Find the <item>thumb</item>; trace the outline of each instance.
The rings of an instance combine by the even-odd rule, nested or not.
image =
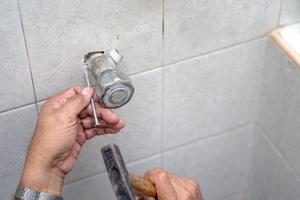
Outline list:
[[[68,102],[63,105],[60,109],[64,114],[65,115],[71,117],[75,117],[89,104],[91,99],[93,95],[93,89],[89,87],[85,87],[79,94],[73,96]]]

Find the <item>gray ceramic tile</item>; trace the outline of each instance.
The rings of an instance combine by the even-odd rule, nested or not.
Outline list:
[[[294,64],[291,63],[287,57],[276,45],[271,39],[267,41],[265,65],[263,73],[263,82],[262,87],[260,92],[259,115],[258,122],[261,126],[268,134],[273,141],[277,140],[276,137],[280,137],[284,124],[289,113],[291,109],[291,103],[294,93],[297,75],[297,69]]]
[[[115,143],[119,145],[121,149],[124,158],[128,163],[160,152],[161,138],[161,69],[156,69],[145,73],[134,76],[132,80],[136,88],[134,96],[128,104],[116,111],[125,120],[126,126],[119,134],[105,137],[101,137],[94,139],[84,146],[83,151],[79,158],[77,166],[70,176],[67,181],[68,182],[103,171],[104,167],[100,153],[101,146],[108,143]]]
[[[265,39],[254,41],[249,43],[195,59],[166,67],[164,70],[164,120],[163,142],[165,149],[196,140],[197,139],[205,138],[247,123],[252,122],[256,119],[256,106],[261,80],[260,82],[264,56]]]
[[[89,51],[116,48],[124,55],[124,67],[127,72],[134,73],[162,65],[162,33],[161,29],[162,25],[162,4],[160,0],[137,0],[113,1],[109,0],[95,1],[91,0],[85,1],[80,0],[52,1],[46,1],[30,0],[28,1],[21,1],[20,0],[25,32],[28,44],[32,68],[37,94],[39,100],[52,95],[61,90],[76,84],[83,84],[81,62],[83,55]]]
[[[104,171],[105,167],[102,159],[101,150],[100,152],[101,147],[108,143],[106,137],[104,136],[99,136],[101,137],[96,137],[86,143],[83,147],[81,152],[74,169],[72,170],[70,174],[68,174],[65,180],[65,183],[69,183],[83,178],[85,177],[94,175]]]
[[[283,0],[280,19],[280,24],[282,25],[286,24],[290,24],[298,22],[300,22],[300,1],[298,0]]]
[[[0,67],[0,81],[1,92],[0,107],[0,111],[9,109],[34,102],[33,91],[28,64],[26,56],[26,52],[25,47],[18,10],[17,1],[5,0],[1,1],[0,12],[1,23],[0,24],[0,58],[1,62]]]
[[[93,200],[97,199],[114,200],[116,199],[112,190],[108,177],[106,173],[91,177],[81,181],[67,185],[65,186],[63,194],[64,194],[64,198],[67,200],[71,199],[74,200]],[[129,172],[133,172],[142,176],[145,171],[160,165],[160,158],[161,157],[157,156],[156,157],[136,163],[133,165],[128,166],[128,170]]]
[[[143,176],[146,171],[147,173],[147,171],[157,167],[161,167],[161,157],[158,153],[158,155],[153,156],[149,158],[146,158],[141,160],[127,165],[127,168],[130,173],[132,173],[136,174],[140,176]]]
[[[226,197],[224,197],[217,200],[252,200],[249,195],[248,192],[239,192],[234,194],[233,194]]]
[[[136,87],[135,93],[133,99],[125,106],[116,111],[126,122],[126,126],[120,135],[110,136],[110,141],[120,145],[122,149],[127,161],[130,161],[142,158],[160,152],[161,148],[161,110],[161,79],[162,69],[156,69],[133,77],[133,83]]]
[[[217,49],[244,41],[262,36],[276,26],[279,10],[280,0],[254,0],[250,1],[230,0],[225,1],[213,0],[208,1],[206,0],[165,0],[164,11],[165,9],[165,51],[164,53],[166,62],[170,63]]]
[[[204,199],[209,200],[215,200],[246,189],[248,182],[250,159],[250,152],[252,145],[251,139],[253,126],[247,126],[234,131],[233,131],[221,136],[199,142],[165,153],[163,159],[163,164],[166,169],[179,175],[195,179],[199,181],[204,195]]]
[[[112,189],[111,185],[107,176],[107,174],[103,174],[95,176],[94,176],[82,181],[78,182],[65,186],[63,193],[64,199],[69,200],[95,200],[99,199],[108,200],[114,200],[116,199],[112,190]]]
[[[288,58],[279,48],[270,41],[268,42],[267,53],[264,76],[264,82],[261,93],[260,114],[258,122],[263,129],[274,144],[278,147],[281,152],[291,164],[300,176],[300,162],[299,160],[300,146],[299,142],[300,138],[299,133],[300,125],[300,109],[299,105],[300,99],[299,95],[300,83],[299,79],[300,69],[292,62]],[[298,80],[296,79],[298,74]]]
[[[294,175],[286,164],[270,145],[261,135],[263,134],[260,129],[256,129],[255,140],[253,148],[252,167],[252,172],[250,182],[250,187],[252,200],[291,200],[295,200],[299,199],[300,191],[300,182]]]
[[[23,167],[26,156],[29,143],[34,130],[35,123],[37,115],[36,107],[37,106],[33,105],[28,106],[0,114],[0,155],[1,164],[0,167],[0,199],[12,199],[17,185],[22,172]]]
[[[283,128],[280,134],[276,139],[276,143],[282,152],[282,153],[291,165],[291,166],[297,173],[300,178],[300,161],[299,157],[300,153],[300,133],[299,135],[300,127],[300,97],[299,93],[300,89],[300,69],[299,67],[298,74],[298,78],[296,86],[294,92],[294,97],[291,101],[292,106],[288,116],[285,120],[283,126]]]

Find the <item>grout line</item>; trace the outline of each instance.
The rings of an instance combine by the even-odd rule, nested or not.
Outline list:
[[[279,149],[270,139],[267,134],[267,133],[263,127],[258,123],[254,125],[256,126],[261,130],[259,134],[263,137],[267,144],[269,144],[271,148],[274,152],[276,154],[286,167],[289,170],[299,183],[300,183],[300,178],[296,171],[294,169],[291,165],[289,161],[287,159]]]
[[[211,136],[192,141],[193,142],[188,143],[172,148],[168,149],[168,150],[153,154],[143,158],[132,161],[128,163],[125,164],[128,166],[130,166],[141,163],[150,159],[154,158],[158,156],[164,156],[161,154],[170,152],[174,150],[179,150],[198,143],[202,143],[230,135],[237,134],[239,134],[235,132],[244,128],[249,127],[254,125],[254,123],[250,122],[252,123],[247,123],[237,127],[227,130],[221,132],[216,135]],[[93,177],[101,176],[101,175],[106,173],[105,170],[105,169],[98,172],[75,180],[65,184],[65,186],[82,182],[89,179]]]
[[[130,167],[131,166],[153,158],[157,156],[160,156],[160,162],[163,167],[163,157],[162,159],[163,153],[163,68],[165,60],[164,59],[164,0],[162,0],[162,25],[161,29],[162,33],[162,58],[161,56],[162,61],[162,65],[160,66],[151,68],[144,71],[142,71],[130,74],[130,77],[132,77],[145,73],[157,70],[162,70],[161,75],[161,137],[160,150],[159,152],[141,159],[138,159],[128,163],[126,165]],[[104,170],[94,174],[78,179],[66,184],[65,186],[72,185],[70,184],[76,183],[90,179],[88,178],[99,176],[107,172]],[[41,100],[40,102],[44,101],[45,100]]]
[[[106,173],[106,170],[104,169],[98,172],[91,174],[87,176],[85,176],[81,178],[79,178],[65,184],[64,186],[66,186],[80,182],[82,182],[89,179],[94,177],[101,176],[101,175]],[[129,167],[134,166],[132,165],[140,164],[144,162],[154,158],[160,156],[160,153],[154,153],[156,154],[147,155],[149,156],[139,159],[126,163],[126,166]]]
[[[37,101],[37,104],[41,103],[49,99],[51,97],[46,97],[48,98],[44,98]]]
[[[192,141],[181,145],[169,148],[163,151],[165,152],[162,153],[168,153],[175,150],[178,150],[186,148],[196,144],[203,143],[217,139],[227,136],[237,134],[236,132],[240,130],[254,125],[253,121],[248,123],[242,124],[242,125],[225,130],[224,130],[213,135],[198,139]]]
[[[146,157],[139,159],[138,159],[134,161],[132,161],[126,164],[126,166],[130,167],[134,165],[143,163],[144,162],[155,158],[161,155],[159,154],[161,153],[154,153],[156,154],[152,154]]]
[[[173,63],[167,64],[165,64],[164,53],[165,55],[164,50],[165,46],[164,45],[164,40],[163,43],[163,52],[162,50],[163,56],[163,65],[159,66],[152,67],[148,69],[143,70],[138,72],[132,73],[128,76],[133,77],[146,73],[157,70],[162,70],[163,72],[163,68],[167,67],[171,67],[172,65],[184,63],[191,61],[196,60],[202,57],[203,56],[207,56],[212,54],[217,53],[221,51],[240,46],[241,45],[258,40],[263,39],[268,37],[266,36],[262,36],[264,37],[260,37],[239,43],[219,49],[214,50],[209,52],[203,53],[203,54],[192,57],[187,58]],[[35,103],[37,103],[37,104],[44,101],[48,99],[49,97],[44,98],[37,100],[35,89],[33,81],[33,76],[31,70],[31,66],[30,69],[31,78],[34,90]],[[27,57],[28,57],[29,60],[29,54]],[[27,49],[26,52],[27,53],[28,53]]]
[[[153,71],[158,70],[163,68],[163,66],[158,66],[156,67],[155,67],[147,69],[137,72],[133,73],[128,76],[133,77],[134,77],[139,75]]]
[[[164,69],[163,68],[163,66],[157,66],[152,68],[151,68],[141,71],[134,73],[129,74],[129,77],[132,78],[137,76],[142,75],[146,73],[152,72],[160,70]],[[47,100],[52,96],[48,96],[50,97],[41,98],[43,99],[38,99],[36,102],[37,104]]]
[[[153,71],[158,69],[162,69],[167,67],[171,67],[176,64],[180,64],[196,60],[204,56],[207,56],[212,55],[219,52],[233,48],[238,47],[245,44],[260,40],[268,38],[268,36],[264,35],[265,36],[258,37],[253,39],[247,40],[243,42],[234,44],[229,46],[218,49],[212,50],[199,55],[186,58],[181,60],[166,64],[167,63],[163,63],[163,66],[158,66],[154,67],[130,74],[130,77],[132,77],[145,73]]]
[[[87,176],[84,177],[70,182],[63,185],[63,188],[76,184],[78,184],[85,181],[90,179],[92,178],[96,178],[101,176],[107,173],[104,171],[100,171],[100,172]]]
[[[244,42],[235,43],[235,44],[220,48],[205,52],[196,56],[194,56],[186,58],[173,62],[166,64],[165,67],[171,67],[172,65],[185,63],[191,61],[196,60],[204,56],[206,56],[213,55],[213,54],[221,52],[229,49],[238,47],[252,42],[264,39],[268,37],[267,35],[263,35],[263,36],[258,37],[243,41]]]
[[[26,38],[25,34],[23,21],[22,16],[19,0],[17,0],[18,10],[20,20],[23,36],[24,43],[26,52],[27,60],[30,73],[31,80],[34,97],[34,99],[36,106],[37,112],[39,112],[37,102],[37,97],[34,83],[32,70],[31,65],[29,54],[29,52]]]
[[[32,105],[36,105],[36,103],[34,102],[30,102],[32,103],[25,104],[15,107],[0,111],[0,114],[4,114],[3,113],[12,111],[18,109]]]
[[[129,74],[130,77],[132,77],[145,73],[157,70],[158,69],[160,69],[164,66],[161,65],[159,66],[151,67],[151,68],[143,70]]]
[[[283,2],[285,0],[280,0],[279,12],[277,18],[277,22],[276,23],[278,28],[280,25],[281,16],[282,12]]]
[[[261,70],[259,74],[259,86],[257,88],[256,94],[257,96],[255,100],[255,116],[256,114],[254,122],[254,125],[259,118],[260,116],[261,97],[261,93],[263,88],[262,87],[265,80],[264,78],[266,65],[267,65],[268,47],[268,40],[265,40],[264,44],[263,45],[264,50],[263,53],[263,59],[261,63]]]
[[[241,189],[237,191],[232,192],[228,194],[222,196],[216,199],[217,200],[221,200],[225,199],[229,198],[228,199],[236,195],[242,194],[243,196],[248,195],[249,195],[248,193],[248,189],[247,187],[242,189]]]
[[[164,60],[165,62],[164,57],[164,50],[165,34],[165,0],[162,0],[162,45],[163,61],[163,66],[164,64]]]
[[[164,68],[162,68],[161,75],[161,114],[161,133],[160,150],[161,158],[160,156],[160,161],[161,167],[164,167],[163,149],[164,139],[164,92],[165,94],[164,87]],[[162,0],[162,64],[164,67],[165,63],[165,21],[164,8],[165,2],[166,1]]]
[[[266,131],[261,125],[258,121],[255,125],[260,129],[262,133],[260,133],[261,135],[271,147],[273,151],[274,151],[276,155],[282,159],[283,159],[283,157],[279,150],[277,149],[273,143],[269,138],[266,133]]]

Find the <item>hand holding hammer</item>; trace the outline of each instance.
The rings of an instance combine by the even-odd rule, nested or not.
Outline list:
[[[113,144],[105,145],[101,150],[104,161],[109,178],[116,196],[118,200],[136,200],[135,195],[144,195],[150,197],[156,197],[156,190],[154,186],[150,181],[143,178],[134,174],[130,174],[127,170],[125,164],[118,146]]]

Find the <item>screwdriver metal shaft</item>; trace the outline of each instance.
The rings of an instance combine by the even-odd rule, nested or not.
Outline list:
[[[94,126],[97,128],[101,127],[100,126],[100,123],[98,119],[96,109],[95,102],[93,98],[91,98],[91,102],[92,110],[94,118],[95,124]],[[83,68],[84,70],[84,74],[87,84],[88,87],[91,87],[91,85],[89,77],[89,69],[87,65],[84,65]]]

